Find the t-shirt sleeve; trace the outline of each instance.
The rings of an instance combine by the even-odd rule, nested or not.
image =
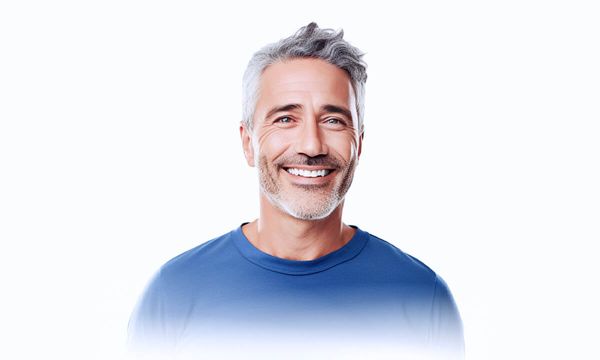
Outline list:
[[[432,349],[437,353],[444,354],[444,358],[449,359],[464,359],[464,342],[463,327],[459,312],[454,299],[446,283],[440,276],[436,275],[436,279],[432,309],[432,324],[430,340]]]
[[[158,270],[148,284],[135,307],[128,324],[128,348],[130,352],[138,354],[143,353],[149,353],[161,351],[167,351],[171,343],[166,321],[164,285],[162,277],[161,270]]]

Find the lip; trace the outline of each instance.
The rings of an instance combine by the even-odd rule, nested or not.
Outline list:
[[[335,170],[335,168],[320,166],[314,166],[296,165],[285,165],[281,167],[284,169],[294,168],[298,169],[311,171],[322,170]]]
[[[323,185],[329,183],[333,178],[336,171],[335,169],[319,167],[305,167],[307,166],[301,167],[292,166],[288,167],[284,167],[280,170],[283,171],[287,177],[293,184],[302,185]],[[316,177],[312,178],[304,177],[297,175],[290,174],[286,169],[295,168],[309,170],[321,170],[323,169],[332,170],[328,175],[321,177]]]

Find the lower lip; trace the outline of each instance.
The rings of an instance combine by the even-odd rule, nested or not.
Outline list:
[[[289,172],[284,169],[282,170],[289,178],[293,183],[303,185],[320,185],[328,183],[333,177],[335,170],[331,171],[328,175],[324,176],[314,177],[304,177],[297,175],[290,174]]]

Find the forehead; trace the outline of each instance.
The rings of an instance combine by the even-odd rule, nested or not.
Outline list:
[[[261,77],[259,99],[258,106],[275,102],[294,100],[299,102],[309,99],[335,103],[348,106],[353,98],[352,86],[349,75],[343,70],[321,59],[301,58],[276,62],[265,69]]]

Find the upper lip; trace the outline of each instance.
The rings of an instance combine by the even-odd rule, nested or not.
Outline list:
[[[335,168],[320,166],[314,166],[294,165],[285,165],[281,167],[285,169],[293,168],[310,171],[325,170],[334,170]]]

